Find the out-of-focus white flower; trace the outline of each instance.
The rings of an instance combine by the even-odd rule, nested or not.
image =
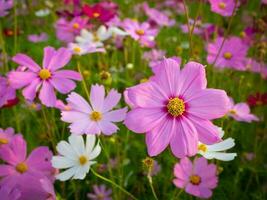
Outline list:
[[[38,17],[44,17],[49,15],[50,13],[50,11],[47,7],[46,9],[42,9],[35,12],[35,15]]]
[[[231,148],[235,145],[234,139],[232,138],[227,138],[227,139],[222,141],[215,144],[209,145],[204,144],[199,142],[198,147],[198,153],[207,159],[216,159],[224,161],[229,161],[234,159],[237,155],[236,153],[229,153],[223,152],[221,151],[225,151]],[[223,128],[218,127],[218,128],[220,131],[220,138],[222,138],[224,134],[224,131],[221,129]]]
[[[96,163],[96,161],[92,161],[100,154],[101,150],[99,143],[95,145],[96,139],[96,135],[87,135],[85,144],[82,136],[75,135],[71,135],[68,139],[69,143],[65,141],[59,142],[56,148],[59,154],[58,156],[53,156],[52,160],[52,164],[54,168],[61,169],[66,169],[65,171],[58,174],[56,178],[62,181],[65,181],[69,179],[84,179],[86,175],[90,170],[90,166]]]
[[[71,50],[73,54],[78,55],[82,55],[90,53],[99,52],[105,52],[105,49],[103,48],[96,48],[95,46],[83,45],[76,43],[69,43],[67,48]]]

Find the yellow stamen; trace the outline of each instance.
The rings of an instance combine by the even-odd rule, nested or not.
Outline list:
[[[225,52],[223,56],[224,56],[224,58],[228,60],[232,58],[232,54],[229,52]]]
[[[75,53],[80,53],[81,52],[81,48],[79,47],[74,47],[73,50]]]
[[[170,99],[167,105],[167,109],[169,113],[170,114],[174,117],[175,117],[179,116],[183,114],[185,110],[185,104],[183,100],[177,97],[176,98]]]
[[[194,185],[199,185],[201,181],[201,177],[197,175],[194,175],[190,176],[190,182]]]
[[[0,138],[0,145],[4,144],[8,144],[9,142],[9,140],[4,138]]]
[[[100,121],[102,118],[102,114],[100,112],[94,111],[90,114],[90,119],[93,121]]]
[[[94,12],[93,15],[94,18],[98,18],[100,15],[100,13],[96,12]]]
[[[22,174],[28,170],[28,166],[23,162],[21,163],[19,163],[16,167],[16,171],[17,171]]]
[[[47,69],[42,69],[41,71],[40,69],[39,76],[40,78],[44,80],[49,79],[51,76],[51,74],[49,70]]]
[[[81,165],[85,165],[86,164],[88,160],[87,157],[86,157],[82,155],[82,156],[79,157],[79,162]]]
[[[137,35],[141,36],[145,34],[144,30],[140,29],[139,29],[135,31]]]
[[[73,28],[75,29],[79,29],[80,27],[81,26],[77,23],[73,23]]]
[[[236,115],[238,113],[234,110],[232,109],[228,112],[231,114]]]
[[[220,10],[221,9],[225,9],[226,8],[226,4],[224,2],[220,2],[219,5]]]
[[[198,150],[205,152],[207,151],[207,146],[204,144],[199,144],[198,146]]]

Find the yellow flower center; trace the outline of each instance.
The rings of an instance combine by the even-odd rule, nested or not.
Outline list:
[[[170,114],[174,117],[175,117],[179,116],[183,114],[185,110],[185,104],[183,100],[177,97],[176,98],[170,99],[167,105],[167,109],[169,114]]]
[[[41,71],[40,69],[39,76],[40,78],[44,80],[49,79],[51,76],[51,74],[49,70],[47,69],[42,69]]]
[[[137,35],[141,36],[145,34],[144,30],[140,29],[139,29],[135,31]]]
[[[75,53],[80,53],[81,52],[81,48],[79,47],[74,47],[73,50]]]
[[[198,146],[198,150],[205,152],[207,151],[207,146],[204,144],[199,144]]]
[[[79,157],[79,162],[81,165],[85,165],[86,164],[88,160],[87,157],[86,157],[82,155],[82,156]]]
[[[191,177],[190,175],[190,182],[194,185],[199,185],[201,181],[201,180],[200,176],[196,175],[192,175]]]
[[[240,34],[241,38],[245,38],[246,36],[246,34],[243,30]]]
[[[94,35],[93,40],[95,42],[101,41],[100,40],[100,39],[96,33],[94,33],[93,37]]]
[[[73,28],[75,29],[79,29],[80,27],[81,26],[77,23],[73,23]]]
[[[100,13],[96,12],[94,12],[93,15],[94,18],[98,18],[100,15]]]
[[[102,118],[102,114],[100,112],[94,111],[90,114],[90,119],[93,121],[100,121]]]
[[[97,196],[97,200],[104,200],[105,196],[102,194],[98,194]]]
[[[22,174],[28,170],[28,166],[23,162],[21,163],[19,163],[16,167],[16,171]]]
[[[219,5],[220,10],[221,9],[225,9],[226,8],[226,4],[224,2],[220,2]]]
[[[8,139],[2,138],[0,138],[0,145],[4,144],[8,144],[9,143]]]
[[[234,110],[232,109],[228,112],[231,114],[236,115],[238,113]]]
[[[232,58],[232,54],[229,52],[225,52],[223,56],[224,56],[224,58],[228,60]]]

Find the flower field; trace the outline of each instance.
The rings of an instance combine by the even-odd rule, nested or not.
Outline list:
[[[227,200],[263,200],[267,198],[267,135],[267,68],[266,64],[267,38],[267,0],[261,0],[107,0],[103,1],[75,0],[0,0],[0,200],[180,200],[204,199]]]

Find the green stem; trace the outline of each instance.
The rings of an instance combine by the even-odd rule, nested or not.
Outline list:
[[[90,100],[90,97],[89,92],[86,85],[85,79],[86,78],[82,77],[82,80],[83,87],[87,96],[88,100]],[[77,59],[77,67],[80,74],[82,76],[83,76],[81,69],[80,63]]]
[[[97,172],[92,169],[91,168],[92,173],[97,177],[111,184],[119,189],[127,195],[131,197],[132,199],[137,200],[138,200],[137,198],[123,188],[119,185],[107,178],[102,176],[103,175],[98,174]]]
[[[186,17],[188,30],[189,40],[190,54],[190,58],[192,54],[192,38],[191,40],[192,36],[191,33],[191,29],[189,19],[189,14],[187,9],[185,0],[183,0],[183,4]]]
[[[155,190],[153,186],[153,182],[152,178],[149,174],[149,172],[147,176],[149,184],[153,195],[156,200],[158,200],[158,198],[156,194]]]

